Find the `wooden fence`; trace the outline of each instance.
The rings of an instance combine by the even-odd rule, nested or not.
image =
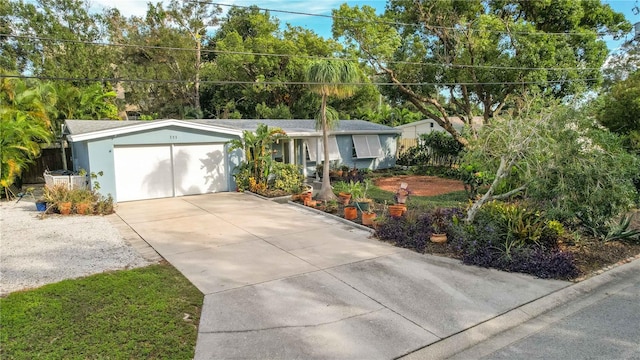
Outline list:
[[[44,183],[44,170],[58,170],[63,169],[62,157],[60,148],[46,148],[42,149],[41,156],[32,163],[26,170],[22,172],[22,183],[29,184]],[[71,149],[66,148],[66,154],[68,167],[71,168]]]

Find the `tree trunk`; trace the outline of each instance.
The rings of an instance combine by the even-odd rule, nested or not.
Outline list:
[[[323,147],[324,147],[323,152],[324,156],[323,169],[322,184],[321,189],[317,196],[317,199],[324,201],[336,199],[336,197],[332,190],[330,182],[330,176],[329,174],[330,170],[329,151],[328,128],[328,124],[326,116],[326,110],[327,94],[322,94],[321,115],[322,125]]]
[[[196,38],[197,45],[195,71],[195,81],[194,85],[195,97],[194,101],[195,107],[198,113],[201,113],[201,108],[199,95],[200,79],[201,57],[201,43],[199,38]]]
[[[483,204],[491,200],[495,189],[504,175],[508,170],[507,162],[505,158],[501,156],[499,168],[496,173],[496,176],[489,189],[479,200],[475,202],[467,212],[467,216],[464,221],[468,224],[472,223],[477,213]]]

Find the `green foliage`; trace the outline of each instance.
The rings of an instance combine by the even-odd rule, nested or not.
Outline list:
[[[463,149],[462,145],[446,132],[434,131],[428,134],[422,134],[417,145],[405,150],[399,157],[397,163],[400,165],[426,167],[446,167],[451,168],[458,164],[460,160],[460,155]]]
[[[624,16],[598,1],[491,1],[393,0],[388,2],[385,13],[378,15],[373,7],[343,5],[333,12],[333,37],[343,39],[348,49],[369,61],[380,80],[399,84],[395,87],[386,87],[380,90],[393,101],[410,102],[426,117],[438,119],[455,138],[465,144],[467,139],[457,134],[448,117],[459,114],[468,125],[476,109],[482,109],[485,122],[489,122],[504,109],[520,108],[520,98],[533,91],[560,98],[593,88],[599,82],[585,79],[601,79],[600,69],[607,56],[606,44],[598,34],[604,30],[622,34],[631,30],[631,26]],[[550,71],[543,68],[572,68],[572,71]],[[573,33],[577,36],[558,36],[549,32]],[[442,93],[451,95],[447,104],[441,98]]]
[[[519,247],[526,245],[528,243],[539,243],[544,230],[548,223],[544,217],[539,211],[521,203],[507,203],[494,201],[484,204],[482,210],[485,215],[491,218],[493,223],[500,229],[504,230],[504,240],[510,247],[514,246]],[[552,228],[555,233],[558,228],[557,223],[553,223]]]
[[[623,241],[631,243],[640,243],[640,229],[629,229],[630,224],[632,216],[622,216],[618,223],[612,222],[610,224],[609,230],[603,238],[604,241]]]
[[[291,194],[299,193],[302,189],[304,180],[304,176],[302,175],[300,167],[294,164],[286,164],[278,162],[273,162],[271,172],[272,176],[269,182],[269,188],[276,190],[281,190]]]
[[[51,125],[49,114],[53,104],[50,97],[51,87],[34,82],[27,82],[13,78],[1,78],[0,83],[0,127],[0,155],[1,159],[0,176],[0,186],[7,187],[13,184],[15,178],[20,175],[23,170],[39,156],[41,149],[41,144],[47,144],[52,140]]]
[[[253,178],[257,183],[266,184],[272,167],[272,147],[275,142],[286,137],[286,133],[281,128],[269,128],[267,125],[260,123],[255,132],[244,130],[241,139],[234,139],[229,141],[229,152],[237,150],[242,150],[246,159],[245,163],[249,165],[250,172],[247,178]],[[240,175],[241,186],[245,187],[244,180],[246,168],[241,167],[236,170],[236,175]]]
[[[640,70],[637,70],[626,79],[615,83],[607,93],[603,96],[602,105],[598,112],[597,116],[600,123],[615,133],[625,136],[627,140],[626,146],[635,152],[640,152],[640,143],[636,140],[640,134]]]
[[[481,165],[470,163],[466,163],[460,167],[459,175],[464,184],[465,190],[467,192],[469,199],[473,200],[477,198],[480,188],[486,185],[491,183],[494,179],[494,174],[490,172],[486,171],[480,171]]]
[[[359,198],[363,198],[365,195],[365,191],[364,184],[361,182],[350,180],[349,182],[339,181],[333,184],[333,188],[334,192],[339,193],[341,192],[351,194],[353,199]]]
[[[633,180],[638,177],[638,158],[626,152],[619,137],[594,123],[593,119],[582,112],[570,109],[557,112],[549,130],[550,145],[540,150],[538,157],[540,163],[527,191],[527,195],[533,199],[545,203],[550,216],[569,224],[577,222],[594,235],[606,234],[608,221],[624,212],[632,206],[636,196]]]
[[[120,358],[124,359],[143,358],[166,358],[185,359],[194,357],[198,324],[204,296],[173,267],[166,265],[152,265],[138,269],[103,273],[76,280],[67,280],[33,290],[12,293],[0,300],[2,315],[0,319],[0,357],[10,359],[41,357],[46,358]]]

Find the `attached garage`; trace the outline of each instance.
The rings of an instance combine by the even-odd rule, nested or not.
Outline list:
[[[125,121],[98,121],[68,120],[66,123],[73,154],[72,158],[75,171],[82,168],[90,172],[102,172],[103,176],[96,179],[100,184],[100,193],[110,194],[119,202],[180,196],[228,191],[232,188],[233,180],[231,173],[242,157],[241,152],[228,153],[226,143],[230,140],[239,137],[240,131],[233,129],[175,120],[166,120],[153,122]]]
[[[224,144],[213,144],[160,145],[156,146],[114,146],[114,166],[116,190],[119,201],[127,201],[219,192],[229,190],[228,178]]]

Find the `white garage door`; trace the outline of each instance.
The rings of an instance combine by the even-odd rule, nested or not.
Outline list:
[[[225,156],[223,144],[200,144],[196,145],[177,145],[118,147],[114,148],[114,154],[117,202],[207,193],[211,192],[228,191]]]

